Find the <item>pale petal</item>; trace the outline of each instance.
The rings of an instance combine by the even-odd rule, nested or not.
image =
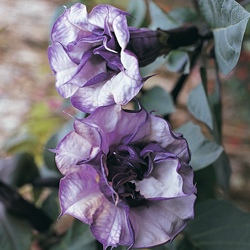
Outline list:
[[[136,191],[140,191],[140,194],[144,196],[147,199],[167,198],[171,198],[185,196],[187,195],[183,191],[183,180],[180,174],[177,172],[179,164],[180,164],[178,159],[169,159],[159,163],[154,163],[154,167],[149,177],[144,178],[142,181],[133,181],[136,186]]]
[[[160,245],[173,240],[176,235],[184,228],[186,224],[188,219],[193,219],[194,215],[194,210],[193,208],[196,197],[193,193],[192,195],[184,197],[177,198],[165,200],[155,201],[148,201],[146,205],[142,206],[134,207],[130,208],[130,220],[135,233],[135,244],[132,246],[135,248],[146,248],[155,246]]]
[[[111,97],[112,96],[117,104],[124,105],[125,105],[138,94],[144,82],[144,80],[141,76],[139,72],[138,60],[137,59],[134,54],[128,51],[123,52],[125,53],[121,53],[121,61],[125,69],[125,70],[112,77],[111,79],[106,82],[101,93],[101,100],[105,99],[105,96]]]
[[[63,48],[60,44],[56,44],[49,47],[48,51],[48,55],[51,69],[53,70],[56,75],[56,88],[59,93],[62,97],[67,98],[70,96],[75,93],[75,92],[78,88],[72,84],[64,84],[66,83],[75,75],[77,71],[78,65],[72,62]]]
[[[94,110],[100,106],[105,106],[109,105],[114,104],[114,100],[111,98],[107,98],[101,102],[100,101],[100,93],[105,83],[106,82],[100,82],[102,83],[95,84],[91,86],[87,87],[79,88],[77,92],[71,97],[71,101],[74,107],[84,112],[89,113],[93,112]]]
[[[87,36],[91,34],[89,28],[89,26],[87,18],[87,13],[86,6],[78,3],[78,4],[73,5],[70,9],[65,9],[64,13],[59,17],[52,28],[51,37],[52,42],[59,42],[64,45],[65,45],[73,41],[77,40],[81,37]]]
[[[61,215],[65,214],[69,214],[90,225],[90,228],[95,237],[104,245],[104,249],[109,246],[124,245],[131,245],[133,238],[129,229],[130,226],[125,211],[122,207],[115,206],[113,203],[109,202],[101,192],[98,185],[96,172],[89,166],[84,166],[81,172],[70,174],[61,180],[60,189],[60,201],[62,209]]]
[[[76,130],[71,132],[65,136],[63,140],[59,143],[56,149],[51,151],[56,153],[56,158],[55,156],[57,166],[61,173],[65,175],[75,171],[79,171],[81,167],[77,163],[85,160],[93,159],[97,155],[100,150],[101,144],[101,140],[100,135],[95,128],[83,123],[76,121],[74,126]]]

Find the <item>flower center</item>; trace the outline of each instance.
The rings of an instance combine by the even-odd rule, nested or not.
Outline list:
[[[119,145],[117,149],[113,153],[108,156],[107,165],[109,173],[108,172],[107,180],[111,183],[112,187],[117,193],[119,196],[119,198],[127,203],[131,206],[137,206],[144,198],[139,192],[135,191],[135,184],[130,181],[135,180],[142,180],[145,174],[148,170],[148,166],[147,162],[140,157],[140,151],[141,151],[138,147],[134,146],[123,145]]]

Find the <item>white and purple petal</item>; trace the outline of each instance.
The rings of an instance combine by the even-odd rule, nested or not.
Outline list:
[[[132,248],[147,248],[160,245],[173,240],[178,233],[183,230],[186,225],[188,220],[193,219],[194,215],[194,204],[196,197],[194,194],[189,195],[191,196],[181,197],[173,199],[154,201],[147,201],[147,205],[143,206],[134,207],[130,208],[130,212],[129,216],[135,235],[135,242]]]
[[[69,214],[90,225],[90,228],[95,237],[103,244],[105,250],[108,246],[129,245],[133,244],[133,238],[131,230],[129,230],[127,215],[126,211],[121,207],[116,206],[105,198],[104,194],[100,191],[98,183],[98,175],[94,169],[91,166],[85,165],[81,170],[76,173],[72,173],[68,175],[61,180],[59,193],[61,206],[62,210],[61,215],[65,214]]]

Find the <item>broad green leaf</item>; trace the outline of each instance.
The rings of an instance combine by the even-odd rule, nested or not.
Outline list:
[[[192,90],[189,96],[187,104],[187,107],[190,113],[197,119],[203,122],[212,130],[213,130],[213,119],[209,104],[207,98],[204,88],[202,84],[200,84]]]
[[[165,65],[168,70],[172,72],[176,72],[180,73],[181,72],[184,74],[188,74],[190,69],[190,61],[189,57],[188,52],[180,50],[173,50],[167,55]]]
[[[220,71],[225,75],[230,73],[237,63],[240,54],[242,42],[247,23],[249,19],[250,15],[240,4],[233,0],[200,0],[199,3],[201,12],[207,23],[209,28],[212,29],[214,37],[215,43],[215,53],[219,68]]]
[[[155,29],[159,28],[163,30],[166,30],[178,27],[179,25],[179,23],[173,18],[168,14],[166,13],[158,6],[151,0],[148,1],[149,5],[149,11],[151,19],[151,23],[149,27],[149,29],[155,30]]]
[[[0,202],[0,249],[3,250],[25,250],[30,249],[31,242],[32,238],[31,229],[30,227],[25,220],[23,220],[16,218],[12,215],[11,215],[7,212],[6,211],[2,204]]]
[[[80,250],[78,249],[85,250],[97,250],[97,246],[95,238],[91,232],[88,225],[76,219],[73,225],[68,231],[61,242],[57,245],[56,245],[50,249],[53,250]]]
[[[134,27],[138,28],[142,27],[142,25],[144,21],[147,11],[147,9],[146,2],[143,0],[130,0],[128,7],[128,8],[127,12],[133,16],[135,18],[129,17],[128,18],[128,25]]]
[[[198,18],[196,13],[193,9],[184,7],[180,7],[182,8],[174,8],[169,12],[169,16],[170,16],[175,20],[181,25],[185,23],[195,23],[195,22],[197,19]]]
[[[139,98],[138,99],[138,100],[147,111],[151,111],[153,110],[158,111],[154,113],[156,114],[159,115],[166,115],[174,112],[176,110],[175,109],[171,95],[165,91],[165,90],[158,86],[156,86],[149,90]]]
[[[187,241],[189,246],[188,250],[196,249],[203,250],[250,250],[250,243],[249,239],[250,231],[250,214],[243,212],[227,201],[221,200],[211,200],[196,205],[195,210],[195,218],[191,221],[189,221],[184,231],[186,236],[183,241]]]
[[[225,152],[223,152],[220,156],[213,164],[214,169],[215,171],[218,183],[222,189],[226,192],[228,191],[229,186],[229,182],[231,174],[231,168],[229,160]]]
[[[216,161],[223,151],[223,147],[205,138],[202,134],[200,130],[200,127],[191,122],[188,122],[176,130],[176,132],[178,132],[182,133],[187,140],[191,153],[191,161],[190,163],[194,170],[194,171],[202,169]]]

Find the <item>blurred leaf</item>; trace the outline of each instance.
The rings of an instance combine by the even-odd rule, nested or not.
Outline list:
[[[165,61],[166,60],[164,56],[161,56],[159,57],[152,63],[146,66],[139,69],[140,70],[140,74],[143,76],[145,76],[149,75],[161,66]]]
[[[142,27],[143,22],[144,22],[147,11],[147,9],[146,2],[143,0],[130,0],[128,7],[127,12],[133,16],[135,18],[129,17],[128,18],[128,26],[130,26],[138,28]]]
[[[171,95],[168,93],[162,88],[158,86],[156,86],[154,87],[146,92],[147,93],[142,94],[142,96],[138,98],[138,100],[147,111],[149,111],[156,110],[155,114],[159,115],[163,115],[163,116],[174,112],[176,110],[175,109]]]
[[[213,165],[209,165],[208,167],[202,169],[195,172],[194,177],[194,183],[196,183],[197,190],[197,198],[196,203],[210,199],[215,199],[216,197],[216,183],[217,185],[216,175],[213,167],[211,166]]]
[[[192,90],[189,96],[187,104],[187,107],[190,113],[197,119],[203,122],[212,130],[213,130],[213,119],[209,104],[207,98],[204,88],[202,84],[200,84]]]
[[[167,55],[165,65],[168,70],[172,72],[176,72],[180,73],[181,72],[184,74],[188,74],[190,69],[190,61],[189,57],[188,52],[179,50],[173,50]]]
[[[8,210],[10,212],[16,216],[27,220],[33,228],[39,231],[44,232],[48,230],[52,222],[50,218],[40,209],[36,207],[32,204],[21,197],[19,193],[16,191],[14,187],[7,184],[1,181],[0,182],[0,200]]]
[[[181,245],[189,246],[189,248],[177,248],[180,249],[185,249],[192,250],[190,249],[215,250],[250,250],[249,234],[250,236],[250,215],[240,210],[227,201],[219,200],[211,200],[196,205],[195,210],[195,218],[191,221],[189,221],[184,231],[186,236],[183,243]]]
[[[184,7],[180,7],[182,8],[174,8],[169,12],[169,16],[170,16],[175,20],[181,25],[185,23],[195,23],[195,22],[197,19],[198,18],[196,13],[193,9]]]
[[[61,242],[59,244],[52,247],[51,250],[80,250],[78,249],[85,250],[97,250],[97,246],[95,238],[91,232],[88,225],[76,219],[73,225],[68,231]]]
[[[222,189],[226,192],[228,191],[230,178],[231,174],[231,168],[229,160],[225,152],[223,152],[220,156],[213,164],[215,171],[218,183]]]
[[[155,30],[155,29],[159,28],[163,30],[166,30],[178,27],[179,26],[178,22],[174,19],[168,14],[166,13],[157,5],[151,0],[148,0],[149,4],[149,11],[151,19],[151,24],[149,25],[149,29]]]
[[[53,189],[50,194],[45,200],[42,205],[41,209],[54,221],[59,217],[60,213],[60,208],[58,196],[58,190],[55,190]]]
[[[13,154],[19,152],[34,152],[34,147],[35,149],[38,143],[38,139],[28,133],[21,133],[21,134],[11,137],[5,142],[4,149],[6,151]]]
[[[207,23],[209,28],[212,29],[215,41],[215,53],[219,68],[220,71],[225,75],[230,73],[237,63],[240,54],[242,42],[247,23],[249,19],[250,15],[240,4],[233,0],[200,0],[199,3],[201,12]]]
[[[186,139],[188,143],[191,153],[191,160],[190,164],[193,168],[195,172],[196,171],[202,169],[216,161],[223,151],[223,147],[205,138],[202,134],[200,130],[200,127],[191,122],[188,122],[182,126],[177,129],[176,132],[182,133]]]
[[[30,249],[30,246],[32,238],[31,229],[29,225],[28,225],[26,221],[16,218],[12,215],[7,212],[6,211],[3,205],[0,202],[0,249],[3,250],[25,250]]]
[[[27,183],[31,183],[33,179],[39,176],[39,170],[34,160],[34,156],[32,154],[28,153],[20,153],[15,156],[15,171],[13,171],[10,177],[11,179],[11,184],[15,186],[19,187]]]

